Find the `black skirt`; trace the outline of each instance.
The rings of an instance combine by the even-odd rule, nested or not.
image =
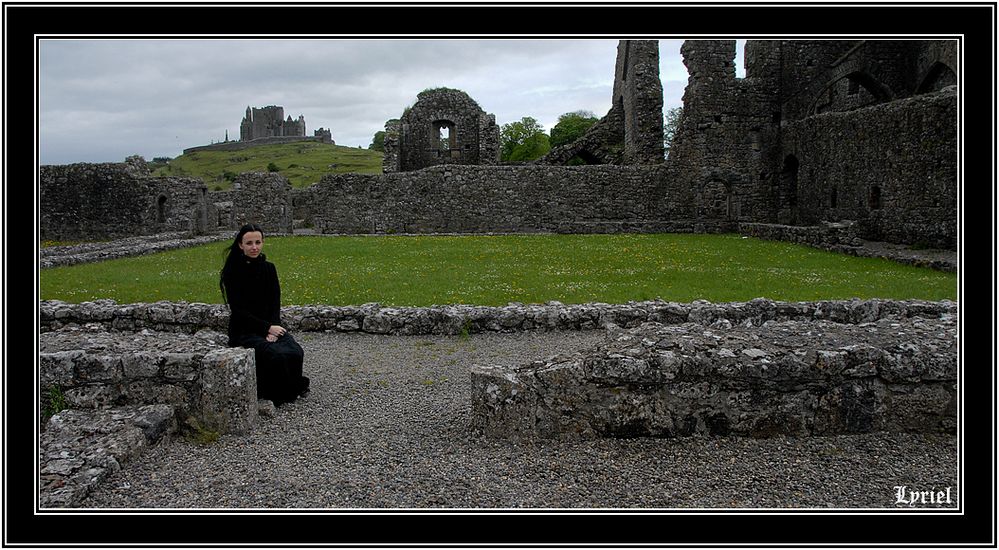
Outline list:
[[[263,337],[255,335],[243,335],[232,343],[236,346],[255,349],[255,354],[258,398],[271,400],[277,405],[292,401],[309,390],[309,379],[303,375],[304,349],[287,333],[274,342],[269,342]]]

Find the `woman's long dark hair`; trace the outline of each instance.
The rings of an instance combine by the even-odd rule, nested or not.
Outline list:
[[[244,257],[243,251],[239,246],[245,234],[249,232],[260,232],[262,238],[264,234],[262,228],[255,224],[250,223],[241,227],[235,236],[233,243],[225,248],[223,252],[225,257],[221,271],[219,285],[222,295],[224,303],[228,303],[225,286],[225,280],[226,276],[237,262]],[[262,253],[260,258],[265,258]]]

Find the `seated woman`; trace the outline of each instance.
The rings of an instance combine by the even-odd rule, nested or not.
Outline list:
[[[229,305],[230,317],[228,330],[230,346],[255,349],[258,399],[270,399],[277,405],[293,401],[298,397],[303,397],[309,392],[309,378],[302,375],[304,351],[282,325],[280,315],[280,286],[275,265],[267,261],[263,252],[263,231],[257,224],[246,224],[238,231],[232,244],[227,248],[226,257],[220,276],[220,288],[224,302]]]

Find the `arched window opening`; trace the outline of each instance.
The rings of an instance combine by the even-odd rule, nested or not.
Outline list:
[[[833,186],[831,190],[830,197],[830,208],[837,208],[837,203],[838,195],[836,186]]]
[[[957,75],[946,65],[940,62],[933,64],[921,81],[916,91],[917,94],[929,93],[939,91],[948,86],[957,85]]]
[[[431,140],[436,146],[437,150],[443,152],[451,151],[456,149],[456,137],[455,126],[453,122],[445,120],[441,120],[433,123]]]
[[[440,149],[445,150],[450,150],[450,129],[446,126],[440,128],[439,135]]]
[[[890,101],[892,97],[891,91],[871,76],[863,71],[854,71],[826,85],[814,98],[810,112],[816,114],[827,112],[839,112],[852,110],[884,102]]]

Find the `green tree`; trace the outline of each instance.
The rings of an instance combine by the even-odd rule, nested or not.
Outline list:
[[[570,143],[578,139],[594,124],[598,121],[597,117],[590,111],[581,110],[563,114],[559,117],[558,121],[551,131],[550,143],[552,147],[556,147]]]
[[[372,142],[367,149],[382,152],[384,152],[384,145],[385,131],[379,131],[374,134]]]
[[[664,157],[668,158],[671,145],[677,131],[682,114],[683,109],[682,106],[669,109],[664,114],[663,136],[664,142]]]
[[[513,150],[508,160],[517,162],[533,160],[544,156],[551,148],[549,136],[544,133],[537,133],[525,139],[524,143],[517,145]]]
[[[520,121],[504,124],[501,129],[501,161],[519,161],[532,160],[544,155],[551,147],[547,135],[540,124],[533,117],[523,117]]]

